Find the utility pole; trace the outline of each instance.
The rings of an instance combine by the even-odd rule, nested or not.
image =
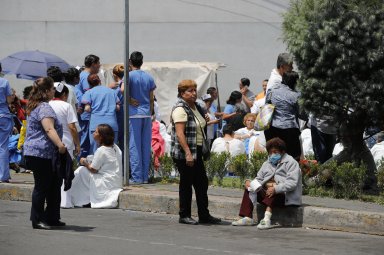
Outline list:
[[[129,185],[129,162],[130,158],[129,149],[129,100],[130,96],[129,85],[129,31],[129,0],[125,0],[125,20],[124,25],[125,29],[124,52],[124,97],[124,131],[123,129],[124,135],[124,178],[123,185],[125,186]]]

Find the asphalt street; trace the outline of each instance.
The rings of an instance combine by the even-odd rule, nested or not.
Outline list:
[[[102,210],[86,208],[61,210],[62,218],[68,225],[64,228],[47,231],[41,230],[33,230],[29,218],[30,202],[5,201],[0,200],[0,255],[26,254],[30,255],[59,254],[79,254],[83,255],[112,254],[157,254],[161,255],[186,254],[213,254],[245,255],[260,254],[373,254],[383,254],[384,244],[384,237],[378,236],[347,233],[298,228],[277,228],[269,230],[261,231],[254,227],[234,227],[225,222],[220,226],[206,225],[190,226],[177,223],[179,216],[138,212],[115,209]]]

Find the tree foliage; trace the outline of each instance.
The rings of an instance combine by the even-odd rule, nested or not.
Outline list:
[[[351,121],[364,127],[371,126],[383,126],[384,122],[384,4],[382,0],[293,0],[288,11],[284,16],[283,29],[283,36],[289,51],[293,54],[301,76],[298,85],[302,93],[300,104],[308,111],[319,117],[326,115],[332,116],[341,123]]]

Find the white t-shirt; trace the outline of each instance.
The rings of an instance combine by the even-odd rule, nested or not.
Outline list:
[[[276,69],[273,69],[271,72],[271,74],[268,81],[266,91],[268,94],[268,90],[269,90],[276,86],[281,84],[282,80],[282,76],[278,73]]]
[[[231,156],[235,156],[241,154],[245,154],[246,152],[245,147],[242,141],[238,139],[233,138],[233,139],[228,141],[224,139],[226,138],[221,137],[216,139],[215,139],[212,145],[211,152],[219,153],[224,152],[229,152]]]
[[[63,129],[63,136],[62,141],[65,145],[66,146],[68,151],[72,151],[76,148],[75,147],[72,136],[68,127],[68,124],[75,123],[77,123],[77,117],[73,109],[70,104],[61,100],[51,100],[49,103],[50,105],[53,109],[56,114],[58,119],[62,125]]]

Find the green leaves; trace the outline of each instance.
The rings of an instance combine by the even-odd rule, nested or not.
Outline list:
[[[384,125],[383,113],[384,109],[384,79],[377,79],[378,75],[383,73],[384,65],[384,1],[370,0],[293,0],[289,9],[284,15],[283,28],[283,37],[290,52],[294,55],[296,63],[300,71],[301,76],[298,86],[302,94],[301,105],[316,116],[328,115],[333,117],[342,123],[349,118],[358,118],[361,123],[366,126],[374,124]],[[346,106],[356,113],[352,116],[346,112]],[[370,109],[374,100],[375,110]]]

